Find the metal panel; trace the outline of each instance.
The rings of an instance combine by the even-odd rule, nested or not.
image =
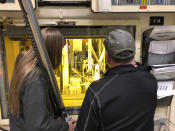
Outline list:
[[[21,10],[19,5],[18,0],[14,0],[14,3],[13,0],[9,0],[6,2],[8,3],[0,4],[0,11],[17,11]],[[31,0],[32,3],[34,8],[35,8],[35,0]]]

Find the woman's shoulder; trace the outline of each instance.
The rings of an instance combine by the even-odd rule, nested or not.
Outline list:
[[[42,70],[38,67],[35,67],[26,77],[25,79],[28,81],[32,81],[39,80],[42,75],[40,74],[42,74]]]
[[[43,72],[39,67],[35,67],[24,79],[23,83],[22,84],[23,87],[25,87],[29,85],[41,82],[41,81],[44,77],[44,73]]]
[[[25,78],[23,82],[21,87],[20,92],[22,96],[27,92],[35,91],[37,87],[37,90],[40,90],[41,92],[43,91],[45,92],[47,85],[48,87],[47,76],[45,76],[45,73],[39,68],[35,68],[37,69],[31,70],[33,71],[29,73]]]

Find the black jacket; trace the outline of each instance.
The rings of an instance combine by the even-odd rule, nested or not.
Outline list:
[[[148,72],[144,70],[140,67],[136,68],[131,65],[121,65],[123,66],[118,66],[109,70],[107,74],[101,79],[92,83],[87,90],[85,98],[83,104],[81,108],[80,114],[77,122],[76,131],[153,131],[154,125],[153,120],[156,106],[157,92],[157,84],[156,80],[153,75]]]
[[[14,117],[11,113],[9,116],[10,126],[10,131],[68,131],[69,125],[68,127],[68,123],[62,120],[55,119],[54,116],[52,109],[50,106],[50,102],[48,90],[48,86],[50,85],[47,81],[47,77],[44,73],[37,69],[36,69],[25,78],[23,83],[20,89],[20,102],[21,104],[20,113],[19,117],[15,116]]]

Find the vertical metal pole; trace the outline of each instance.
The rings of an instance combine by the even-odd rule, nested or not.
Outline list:
[[[90,38],[88,41],[88,71],[91,72],[92,68],[92,60],[91,62],[92,58],[92,40]]]
[[[1,34],[0,39],[0,63],[1,61],[0,66],[1,73],[0,76],[0,94],[1,110],[1,115],[3,119],[8,118],[8,93],[9,89],[8,76],[7,66],[6,57],[5,48],[4,37],[3,32],[1,26],[0,29],[0,36]]]

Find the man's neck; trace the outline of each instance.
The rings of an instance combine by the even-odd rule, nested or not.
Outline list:
[[[134,65],[132,66],[137,67],[136,62],[133,60],[129,61],[131,62],[125,63],[118,63],[112,62],[111,66],[110,64],[111,68],[118,66],[125,65]]]

